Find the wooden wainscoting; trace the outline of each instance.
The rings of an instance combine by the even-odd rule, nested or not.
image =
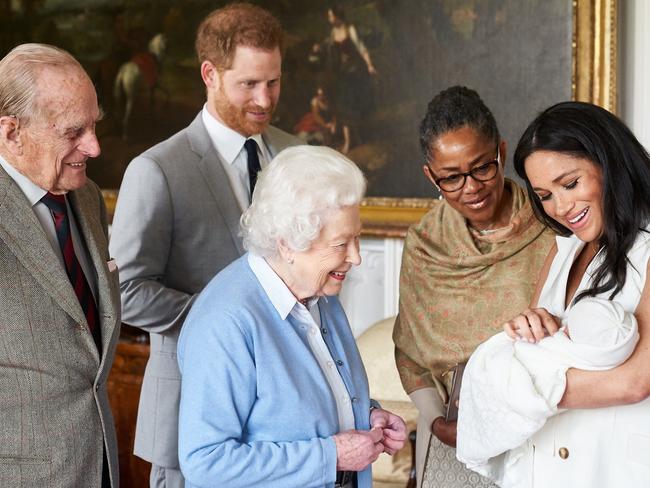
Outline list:
[[[115,361],[108,380],[108,394],[116,425],[119,454],[120,480],[120,488],[144,488],[149,486],[150,463],[143,460],[133,455],[133,449],[138,405],[143,376],[149,355],[148,337],[136,329],[123,325],[120,341],[117,346]]]

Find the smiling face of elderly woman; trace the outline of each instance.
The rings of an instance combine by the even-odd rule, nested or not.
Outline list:
[[[291,292],[299,299],[303,299],[315,296],[334,295],[339,293],[348,272],[352,267],[360,264],[361,260],[359,252],[359,238],[361,230],[361,224],[359,214],[359,207],[355,205],[327,211],[323,219],[323,226],[318,236],[311,244],[310,248],[305,251],[293,251],[282,246],[280,251],[287,263],[284,280]]]
[[[364,175],[354,163],[333,149],[322,146],[297,146],[283,150],[259,175],[251,206],[244,213],[241,222],[244,247],[251,252],[264,258],[297,299],[301,300],[315,296],[332,295],[339,293],[349,270],[360,263],[359,242],[361,227],[359,208],[366,186]]]

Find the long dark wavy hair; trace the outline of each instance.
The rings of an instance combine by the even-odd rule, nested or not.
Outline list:
[[[598,166],[602,172],[602,204],[604,229],[599,241],[604,258],[592,278],[592,286],[578,295],[575,301],[610,291],[610,299],[620,292],[626,281],[627,256],[640,230],[644,231],[650,220],[650,159],[647,152],[627,126],[618,118],[606,110],[593,104],[578,102],[563,102],[550,107],[540,114],[528,127],[522,136],[514,154],[514,165],[517,173],[524,181],[537,217],[557,233],[564,236],[571,235],[571,231],[544,213],[542,203],[533,190],[525,172],[524,162],[534,152],[542,150],[568,154],[587,159]]]

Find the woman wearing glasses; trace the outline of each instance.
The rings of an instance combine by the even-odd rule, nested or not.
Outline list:
[[[515,183],[503,177],[507,145],[500,137],[494,117],[476,92],[465,87],[455,86],[441,92],[430,102],[420,129],[420,141],[427,163],[423,166],[424,174],[441,193],[442,201],[409,230],[406,240],[400,280],[400,305],[394,333],[397,364],[404,387],[419,410],[417,456],[418,486],[491,486],[489,481],[464,468],[455,458],[456,421],[445,421],[445,403],[450,384],[445,373],[458,363],[465,361],[480,343],[501,330],[503,323],[530,304],[538,273],[553,242],[553,235],[535,219],[527,194]]]

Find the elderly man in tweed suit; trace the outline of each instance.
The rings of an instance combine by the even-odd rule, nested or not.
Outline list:
[[[95,90],[85,71],[71,55],[55,47],[39,44],[26,44],[16,47],[0,61],[0,487],[86,488],[118,486],[116,437],[106,391],[106,380],[113,360],[120,320],[117,271],[108,256],[106,212],[98,186],[86,179],[86,162],[100,153],[94,125],[100,116]]]

